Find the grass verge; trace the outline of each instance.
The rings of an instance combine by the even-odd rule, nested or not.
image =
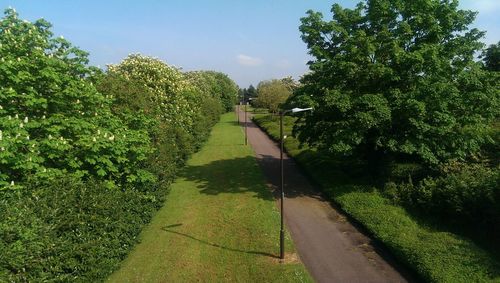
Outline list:
[[[214,128],[211,136],[206,145],[188,161],[187,166],[181,171],[180,176],[172,185],[167,199],[162,209],[155,215],[150,224],[140,235],[140,242],[122,264],[121,268],[108,279],[109,282],[217,282],[225,281],[238,282],[310,282],[311,278],[301,263],[293,259],[293,245],[287,234],[286,250],[292,252],[284,264],[280,264],[277,258],[279,247],[279,214],[272,195],[265,185],[263,176],[250,147],[243,145],[243,134],[236,122],[234,113],[226,113]]]
[[[313,180],[319,184],[327,195],[334,201],[348,214],[361,224],[377,239],[386,245],[396,257],[418,273],[425,280],[431,282],[500,282],[500,264],[490,253],[482,249],[468,239],[446,231],[428,225],[423,221],[412,216],[403,208],[395,205],[379,193],[376,188],[369,184],[366,180],[353,178],[351,170],[342,161],[326,158],[311,148],[300,148],[297,140],[289,136],[285,141],[285,147],[289,155],[295,159]],[[253,120],[275,140],[279,139],[279,128],[278,120],[268,115],[258,114]],[[284,133],[290,135],[295,118],[285,116],[284,123]]]

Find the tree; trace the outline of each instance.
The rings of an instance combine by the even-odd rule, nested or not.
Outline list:
[[[296,100],[314,107],[315,111],[294,128],[300,140],[334,153],[347,155],[358,153],[365,157],[376,159],[385,156],[409,155],[417,157],[428,164],[433,165],[452,159],[464,159],[478,152],[481,145],[491,140],[485,131],[494,117],[498,115],[498,92],[479,63],[474,61],[474,54],[484,45],[479,41],[485,33],[469,27],[477,14],[470,11],[458,10],[458,1],[421,0],[413,1],[368,0],[360,3],[353,9],[345,9],[336,3],[332,7],[332,21],[324,21],[321,13],[308,11],[300,26],[302,37],[314,59],[309,62],[311,72],[302,78],[302,86],[297,92]]]
[[[290,89],[291,92],[294,92],[299,86],[298,82],[294,80],[291,76],[287,76],[289,77],[282,78],[281,81],[285,86]]]
[[[93,69],[87,66],[87,53],[75,47],[62,37],[53,38],[50,24],[42,19],[33,23],[21,20],[13,9],[7,9],[4,17],[0,19],[0,188],[19,188],[19,184],[26,183],[29,176],[49,181],[70,174],[80,177],[92,177],[107,181],[111,186],[116,181],[117,185],[134,182],[139,174],[151,176],[142,170],[142,164],[151,150],[147,133],[142,129],[130,129],[117,117],[111,112],[112,97],[102,95],[88,79],[93,73]],[[136,121],[143,123],[139,116]]]
[[[260,107],[266,108],[273,113],[277,113],[280,107],[288,98],[292,94],[291,90],[288,85],[281,80],[272,80],[268,81],[264,81],[260,82],[257,88],[257,94],[256,104]]]
[[[500,71],[500,40],[497,44],[493,44],[488,47],[485,52],[483,56],[483,58],[485,65],[486,69],[492,71]]]
[[[256,98],[257,96],[257,91],[255,87],[251,84],[250,85],[246,91],[246,97],[252,98]]]
[[[232,110],[238,98],[238,93],[239,89],[235,82],[231,79],[225,74],[220,72],[210,71],[192,71],[185,74],[190,82],[199,88],[205,95],[210,96],[218,100],[221,104],[224,110],[224,111],[228,112]]]
[[[220,88],[221,99],[224,111],[227,112],[232,111],[237,101],[238,87],[236,83],[231,79],[226,74],[218,72],[213,72],[216,81]]]

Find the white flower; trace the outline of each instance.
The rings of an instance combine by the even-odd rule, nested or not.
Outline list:
[[[78,105],[80,102],[80,100],[78,98],[76,102]]]
[[[28,119],[29,120],[27,116],[24,118],[24,123],[28,123]]]
[[[0,104],[0,110],[4,109],[3,108]]]
[[[93,138],[93,142],[96,142],[96,138],[94,136]]]
[[[104,135],[105,139],[107,137],[107,133],[105,133]]]
[[[1,147],[0,150],[3,151],[6,149],[3,147]]]
[[[43,172],[47,172],[47,169],[45,168],[44,167]]]
[[[17,120],[19,118],[18,114],[16,114],[15,117]]]
[[[30,136],[28,134],[26,138],[28,141],[30,138]]]
[[[22,124],[21,122],[19,125],[20,128],[23,128],[24,126],[23,122]]]
[[[15,185],[15,182],[13,181],[11,181],[10,185],[13,186]]]
[[[11,115],[8,115],[8,120],[11,120],[12,119]]]
[[[46,119],[46,116],[44,115],[43,114],[42,119]]]
[[[97,133],[99,136],[101,134],[100,130],[98,130]]]
[[[64,139],[61,135],[60,140],[64,140]]]
[[[51,139],[53,138],[51,134],[49,134],[48,138]]]
[[[110,139],[108,140],[113,141],[115,137],[113,136],[115,135],[113,135],[108,138]]]
[[[3,138],[3,133],[1,129],[0,131],[0,140],[4,139]]]

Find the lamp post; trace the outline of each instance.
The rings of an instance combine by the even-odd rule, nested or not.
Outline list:
[[[281,215],[280,238],[280,259],[284,261],[284,177],[283,154],[284,141],[283,130],[283,118],[284,114],[289,113],[289,112],[294,113],[313,110],[311,108],[292,108],[294,109],[285,110],[280,112],[280,178],[281,176],[280,184],[280,189],[281,193],[280,200]]]
[[[237,106],[237,113],[238,125],[240,125],[240,109],[241,101],[240,101]]]
[[[246,146],[248,142],[247,129],[247,104],[248,104],[245,100],[244,104],[245,102],[244,106],[246,107],[244,107],[245,115],[245,144]]]

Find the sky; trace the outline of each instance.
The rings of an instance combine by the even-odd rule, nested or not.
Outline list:
[[[299,29],[300,19],[310,9],[321,12],[325,15],[325,19],[329,19],[331,5],[336,2],[343,6],[352,8],[358,1],[343,0],[339,1],[319,0],[145,0],[138,1],[124,0],[0,0],[0,10],[11,6],[17,10],[21,18],[33,21],[42,17],[53,24],[54,36],[63,36],[76,46],[90,53],[90,64],[104,68],[109,64],[117,64],[129,54],[136,53],[156,57],[185,71],[198,70],[216,70],[227,74],[241,87],[256,86],[260,81],[291,76],[297,79],[308,70],[307,63],[311,58],[307,53],[306,45],[301,41]],[[462,0],[460,7],[480,12],[473,26],[488,32],[483,42],[490,44],[500,41],[500,0]]]

